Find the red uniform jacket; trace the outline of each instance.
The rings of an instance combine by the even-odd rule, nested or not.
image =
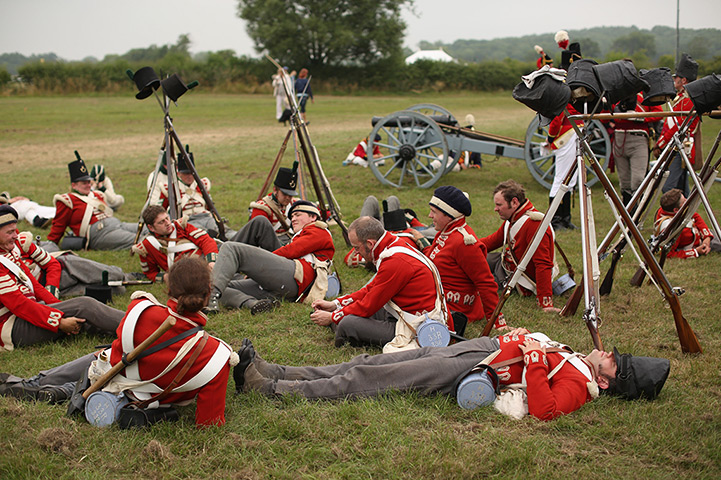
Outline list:
[[[287,214],[293,202],[282,208],[274,199],[272,193],[269,194],[256,202],[250,202],[251,211],[250,218],[261,216],[268,218],[276,234],[282,234],[288,232],[288,230],[284,228],[280,220],[271,208],[268,203],[273,202],[275,207],[284,215],[285,223],[290,227],[291,221],[287,218]]]
[[[52,222],[51,230],[47,237],[49,241],[59,244],[68,226],[76,236],[82,236],[80,230],[87,203],[82,200],[78,197],[76,192],[72,192],[67,194],[57,195],[55,198],[56,214]],[[112,215],[112,210],[106,203],[104,193],[92,190],[88,196],[96,199],[101,202],[101,211],[95,208],[88,224],[91,225],[102,219]]]
[[[32,285],[33,291],[1,262],[0,265],[0,347],[10,351],[14,348],[11,335],[14,322],[19,318],[39,327],[54,332],[58,331],[63,312],[48,306],[60,301],[49,292],[37,281],[23,261],[22,261],[19,248],[13,248],[12,252],[0,251],[0,255],[19,266],[23,274]],[[44,301],[46,305],[39,303]]]
[[[174,262],[185,256],[192,255],[202,255],[213,262],[215,256],[218,252],[217,244],[204,230],[187,223],[187,217],[173,222],[175,231],[168,237],[154,237],[160,245],[160,250],[154,245],[152,239],[146,238],[140,243],[132,247],[133,252],[138,253],[142,270],[148,279],[154,281],[161,270],[165,272],[169,271],[167,252],[168,240],[175,239],[177,246],[189,242],[197,246],[196,248],[175,253]]]
[[[230,365],[226,362],[216,375],[201,387],[185,392],[171,393],[160,402],[164,404],[173,404],[186,403],[197,397],[195,421],[197,425],[223,425],[225,421],[224,413]],[[167,306],[154,305],[147,308],[140,316],[133,332],[133,345],[137,346],[154,332],[170,314],[176,317],[176,324],[152,345],[161,343],[198,325],[205,326],[208,318],[200,312],[178,314],[177,309],[177,300],[170,298]],[[180,349],[191,336],[139,360],[137,366],[140,379],[149,380],[157,376],[169,365]],[[180,385],[194,377],[209,363],[217,349],[229,348],[214,337],[210,336],[197,359],[180,381]],[[137,304],[145,299],[142,292],[136,292],[125,316],[117,329],[118,338],[112,343],[110,361],[113,365],[120,361],[123,353],[122,334],[128,315]],[[182,368],[187,358],[192,355],[192,348],[175,367],[152,383],[162,389],[170,384]],[[119,373],[128,376],[127,369]]]
[[[508,271],[515,271],[516,265],[521,259],[542,221],[527,219],[514,238],[510,238],[504,246],[504,230],[507,222],[511,228],[527,211],[537,211],[528,199],[513,215],[511,219],[505,223],[494,233],[480,240],[486,247],[489,252],[503,246],[503,259],[504,265]],[[552,276],[554,264],[554,237],[550,226],[543,237],[535,253],[530,260],[525,272],[536,284],[537,301],[542,308],[553,306],[552,293]],[[524,294],[530,295],[530,292],[524,290]],[[509,237],[511,231],[509,227]]]
[[[413,314],[420,314],[424,312],[430,312],[435,308],[436,296],[436,289],[433,274],[426,265],[411,256],[403,254],[396,254],[383,259],[377,273],[369,283],[356,292],[339,297],[335,301],[341,306],[332,313],[332,320],[337,324],[347,315],[354,315],[368,318],[382,308],[390,299],[404,311]],[[372,253],[375,262],[385,249],[395,246],[406,246],[405,242],[387,231],[375,245]],[[453,329],[450,313],[446,311],[449,329]]]
[[[567,118],[565,114],[561,113],[550,122],[548,129],[549,142],[551,149],[558,149],[559,145],[556,144],[556,140],[567,132],[572,129],[571,121]],[[571,104],[567,104],[567,108],[570,115],[574,115],[579,114]],[[577,126],[582,127],[584,122],[581,120],[574,120],[574,122]]]
[[[713,235],[707,225],[698,213],[693,213],[692,220],[681,232],[669,252],[667,257],[687,258],[699,256],[695,248],[701,245],[702,241],[706,238],[713,238]],[[668,212],[660,208],[656,213],[655,222],[655,233],[657,234],[664,230],[674,215],[674,212]]]
[[[179,188],[179,216],[189,216],[201,213],[208,212],[205,200],[202,195],[200,188],[194,180],[190,185],[186,185],[182,182],[178,182]],[[162,187],[160,198],[162,202],[162,206],[167,209],[169,205],[168,194],[168,185],[166,182]],[[209,192],[211,187],[211,183],[209,179],[204,177],[201,180],[207,192]]]
[[[662,149],[666,146],[683,122],[686,117],[667,117],[664,123],[661,135],[657,141],[657,146]],[[694,107],[692,100],[687,95],[684,89],[676,98],[673,103],[673,111],[691,111]],[[692,121],[687,138],[692,138],[696,131],[699,123],[698,117]],[[693,165],[695,162],[695,155],[696,149],[695,143],[688,158]]]
[[[491,272],[486,259],[486,247],[480,243],[474,231],[466,224],[465,217],[461,217],[449,223],[443,231],[437,233],[432,244],[424,249],[423,253],[431,259],[436,266],[441,276],[446,301],[450,310],[464,313],[471,322],[485,318],[490,318],[498,302],[497,285]],[[474,243],[467,244],[461,229],[465,232]]]
[[[662,117],[648,117],[639,120],[625,119],[617,119],[613,120],[614,124],[614,130],[633,131],[643,131],[649,134],[649,129],[648,124],[661,120]],[[636,108],[632,111],[639,112],[659,112],[663,111],[663,106],[646,106],[642,105],[643,97],[643,93],[638,93],[637,96]]]
[[[557,352],[543,354],[541,350],[532,350],[524,355],[518,347],[523,344],[526,335],[504,335],[499,337],[501,352],[490,364],[499,363],[523,355],[525,360],[505,367],[498,368],[497,371],[501,385],[521,383],[524,371],[527,388],[529,414],[542,420],[551,420],[561,415],[571,413],[593,398],[589,392],[587,385],[589,378],[570,362],[566,362],[556,374],[549,380],[547,376],[563,359],[562,354]]]
[[[44,282],[45,286],[52,286],[58,289],[59,287],[62,269],[61,263],[44,249],[33,242],[33,237],[31,232],[20,232],[16,245],[20,252],[21,257],[24,263],[37,279],[41,279],[41,275],[44,271]]]
[[[273,253],[292,260],[298,259],[301,263],[303,268],[303,280],[301,282],[296,279],[299,294],[303,293],[315,280],[316,274],[312,265],[314,255],[320,261],[332,260],[335,250],[331,234],[323,222],[315,222],[306,225],[297,233],[293,237],[290,243],[277,249]]]

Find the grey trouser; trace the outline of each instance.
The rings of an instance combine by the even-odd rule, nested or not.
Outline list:
[[[338,324],[331,323],[331,328],[335,333],[335,344],[337,348],[348,342],[351,346],[358,347],[368,345],[375,345],[382,346],[391,341],[395,336],[396,319],[382,308],[368,318],[352,315],[345,316]]]
[[[681,190],[684,196],[688,197],[689,191],[687,177],[687,171],[680,153],[676,152],[668,168],[669,175],[665,183],[662,188],[662,192],[665,193],[675,188]]]
[[[71,253],[67,253],[56,257],[62,266],[60,282],[60,295],[64,297],[69,296],[84,295],[86,286],[92,284],[100,284],[102,281],[102,272],[108,271],[108,281],[126,281],[125,274],[121,268],[116,266],[106,265]],[[112,293],[116,295],[122,295],[125,291],[125,287],[112,287]]]
[[[366,198],[361,209],[360,216],[370,216],[379,220],[383,221],[380,207],[377,198],[372,195],[366,196]],[[390,196],[386,199],[388,206],[388,211],[392,211],[401,209],[400,200],[395,196]],[[434,238],[437,232],[433,226],[430,226],[426,228],[417,228],[418,231],[426,238],[432,241]]]
[[[222,293],[221,301],[228,306],[239,307],[247,301],[260,298],[280,297],[295,300],[298,295],[298,286],[294,278],[295,268],[295,262],[258,247],[236,242],[225,242],[220,248],[217,261],[213,270],[213,286]],[[234,279],[240,273],[247,275],[248,279]]]
[[[259,372],[269,378],[274,378],[278,380],[275,386],[275,394],[296,393],[310,399],[331,399],[376,396],[392,390],[407,392],[414,391],[424,394],[438,393],[447,394],[455,394],[455,383],[459,376],[467,372],[474,366],[500,347],[496,338],[480,337],[471,340],[460,342],[447,347],[429,347],[392,353],[374,355],[362,354],[345,363],[318,367],[294,367],[269,364],[259,359],[254,360]]]
[[[59,366],[39,372],[36,376],[26,379],[12,375],[7,379],[7,383],[15,383],[22,382],[27,386],[37,387],[52,386],[64,386],[71,387],[88,369],[92,361],[96,359],[95,353],[91,353]]]
[[[258,216],[253,218],[234,235],[229,241],[243,243],[256,246],[272,252],[273,251],[288,243],[290,239],[289,235],[284,234],[280,238],[275,232],[268,218],[264,216]]]
[[[502,260],[502,256],[500,252],[490,252],[487,256],[487,260],[491,271],[498,286],[498,290],[502,291],[504,288],[507,276],[505,269],[503,267]]]
[[[649,151],[648,136],[637,132],[627,132],[623,130],[616,130],[613,139],[613,152],[615,164],[617,169],[620,187],[620,191],[632,195],[641,184],[646,174],[649,161]]]
[[[98,221],[90,226],[89,244],[88,248],[92,250],[118,250],[129,249],[135,242],[135,235],[137,231],[137,224],[133,223],[122,222],[114,217],[110,217]]]
[[[194,214],[189,216],[188,223],[209,233],[212,238],[217,238],[219,234],[218,226],[212,216],[209,212],[204,212],[202,213]],[[226,227],[224,232],[227,239],[231,239],[236,233],[236,232]]]
[[[68,317],[77,317],[86,320],[82,329],[84,332],[114,335],[117,328],[125,313],[121,311],[108,306],[90,297],[77,297],[50,305],[51,307],[61,311]],[[19,347],[39,343],[54,341],[67,335],[61,331],[53,332],[37,326],[20,318],[16,318],[12,330],[11,338],[15,347]]]

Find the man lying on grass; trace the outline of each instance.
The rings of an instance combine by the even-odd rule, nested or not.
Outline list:
[[[237,392],[258,391],[268,396],[298,394],[309,399],[339,399],[377,396],[389,391],[416,392],[426,395],[436,393],[454,395],[459,381],[475,366],[484,360],[496,369],[502,387],[522,383],[526,384],[528,414],[543,420],[549,420],[576,410],[599,395],[599,389],[608,394],[615,394],[628,399],[644,398],[655,399],[669,374],[669,360],[647,357],[633,357],[629,354],[594,350],[588,355],[578,354],[538,333],[530,334],[527,329],[517,328],[509,333],[495,338],[481,337],[444,347],[430,347],[372,356],[367,354],[360,355],[345,363],[319,367],[295,367],[272,364],[259,357],[249,339],[245,339],[239,353],[240,363],[233,369]]]

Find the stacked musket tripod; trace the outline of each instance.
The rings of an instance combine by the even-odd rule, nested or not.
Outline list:
[[[153,193],[156,189],[162,164],[165,160],[168,178],[168,212],[172,221],[179,217],[180,194],[179,181],[177,175],[176,149],[190,170],[208,209],[218,228],[218,236],[220,240],[227,241],[224,224],[204,184],[199,176],[189,153],[183,145],[174,127],[170,114],[170,102],[176,102],[184,93],[198,85],[197,81],[185,85],[177,74],[173,74],[161,82],[151,67],[143,67],[134,73],[128,69],[125,73],[135,82],[139,90],[135,97],[141,100],[151,95],[155,97],[163,112],[164,138],[153,173],[152,182],[144,205],[141,211],[136,238],[136,243],[140,236],[143,225],[142,214],[151,203]],[[162,100],[157,90],[162,85]]]
[[[346,243],[350,246],[347,228],[343,222],[340,207],[333,193],[329,182],[324,172],[316,149],[311,140],[307,127],[300,114],[298,104],[288,75],[275,60],[268,56],[267,57],[283,75],[283,87],[291,110],[290,127],[281,146],[269,173],[259,194],[258,199],[262,198],[265,194],[279,167],[291,136],[293,140],[295,159],[298,163],[298,182],[301,198],[307,199],[305,180],[307,174],[312,185],[323,220],[332,219],[339,225]]]
[[[585,299],[584,320],[590,332],[595,348],[603,349],[598,329],[600,322],[600,305],[598,253],[607,249],[615,233],[607,235],[600,249],[596,249],[594,224],[590,198],[591,192],[586,183],[586,160],[599,179],[612,209],[616,222],[614,229],[622,231],[625,238],[632,247],[631,240],[635,243],[638,250],[633,250],[671,308],[682,350],[686,353],[701,353],[702,349],[692,329],[683,315],[678,298],[682,290],[672,287],[651,250],[644,240],[637,225],[625,207],[591,148],[583,131],[571,120],[571,124],[578,137],[577,160],[569,169],[559,191],[544,217],[533,239],[518,265],[517,269],[504,286],[504,293],[494,313],[485,326],[483,336],[488,334],[502,307],[528,264],[560,203],[560,199],[568,190],[568,186],[574,174],[578,175],[579,194],[580,198],[584,268],[583,281],[579,285],[564,309],[568,315],[569,305],[575,300],[577,306],[582,293]],[[569,98],[555,92],[550,94],[548,103],[537,95],[529,95],[530,87],[523,88],[520,83],[517,97],[514,89],[514,97],[531,107],[535,105],[547,112],[540,112],[554,117],[559,110],[552,111]],[[666,147],[657,165],[647,177],[656,179],[656,187],[660,187],[659,175],[667,168],[674,148],[684,156],[682,145],[683,136],[687,134],[692,119],[687,118],[671,143]],[[702,183],[708,185],[713,181],[713,171],[719,166],[710,167],[711,155],[704,166],[703,182],[696,177],[687,157],[683,157],[686,167],[690,172],[694,181],[696,196],[702,199],[709,215],[713,217]],[[642,195],[648,202],[650,190],[646,186],[638,189],[628,208],[633,207]],[[598,94],[598,100],[593,108],[594,112],[598,109],[603,95]],[[670,112],[671,116],[686,113],[690,117],[697,112]],[[563,108],[563,113],[567,119],[578,118],[570,115],[567,109]],[[691,206],[691,195],[685,204]],[[714,230],[719,230],[714,217]],[[586,115],[582,118],[598,118],[591,115]],[[544,88],[554,84],[546,82]],[[637,208],[636,219],[641,212]],[[640,88],[631,93],[635,94]]]

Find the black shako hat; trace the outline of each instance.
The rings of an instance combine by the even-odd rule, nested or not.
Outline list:
[[[668,359],[649,357],[635,357],[630,354],[620,354],[615,347],[613,351],[616,360],[617,370],[614,387],[604,390],[605,393],[615,395],[625,399],[632,400],[643,398],[653,400],[658,396],[670,372],[670,363]]]
[[[721,105],[721,76],[717,74],[712,74],[691,82],[685,85],[685,89],[690,99],[691,99],[698,114],[701,114],[712,111]]]
[[[18,213],[13,207],[8,204],[0,204],[0,227],[3,227],[11,223],[18,223]]]
[[[177,169],[179,173],[192,173],[192,170],[186,161],[185,156],[181,151],[177,155]],[[195,165],[194,158],[194,154],[189,151],[189,147],[190,146],[186,145],[186,152],[193,166]]]
[[[385,229],[389,231],[398,232],[403,231],[407,229],[407,221],[404,209],[399,209],[388,211],[388,203],[385,199],[382,203],[383,207],[382,221]]]
[[[532,88],[528,88],[524,82],[521,82],[515,86],[512,93],[513,98],[527,106],[536,112],[540,115],[539,121],[541,126],[546,126],[557,116],[562,112],[568,103],[571,96],[571,91],[568,85],[556,79],[549,75],[541,75],[535,79]]]
[[[676,76],[686,78],[689,82],[693,81],[697,79],[698,69],[698,63],[689,55],[683,52],[676,67],[676,73],[673,75]]]
[[[568,48],[561,52],[561,68],[567,71],[572,63],[582,58],[580,43],[575,42],[568,45]]]
[[[92,179],[86,166],[84,161],[79,158],[74,161],[68,164],[68,168],[70,176],[71,183],[82,181],[87,181]]]
[[[648,70],[640,70],[639,73],[642,79],[649,83],[650,89],[644,95],[644,99],[641,105],[650,106],[656,106],[661,105],[673,99],[676,95],[676,91],[670,69],[666,67],[661,67]]]
[[[184,84],[181,78],[175,73],[160,82],[164,92],[166,96],[175,102],[185,93],[188,91],[188,87]]]
[[[296,191],[297,183],[297,162],[294,162],[294,165],[292,169],[285,167],[280,167],[276,176],[274,183],[274,185],[280,189],[284,194],[292,196],[298,196],[298,192]]]
[[[133,74],[133,81],[135,82],[138,92],[136,95],[136,99],[142,100],[151,95],[154,90],[157,90],[161,83],[156,73],[152,67],[147,66],[141,68]]]
[[[649,84],[639,76],[638,72],[632,62],[627,60],[618,60],[593,66],[595,72],[602,87],[605,92],[605,96],[607,103],[614,104],[630,97],[634,97],[641,91],[647,92],[650,88]]]
[[[472,206],[468,194],[453,186],[443,186],[436,189],[429,203],[432,206],[440,210],[445,214],[454,219],[463,216],[470,216],[472,212]]]

